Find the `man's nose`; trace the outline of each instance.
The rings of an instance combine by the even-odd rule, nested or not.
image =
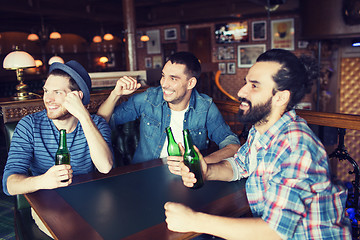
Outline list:
[[[245,84],[245,85],[241,87],[237,94],[237,96],[242,98],[246,98],[248,94],[248,84]]]
[[[48,93],[44,93],[44,97],[43,95],[44,101],[49,102],[55,101],[54,100],[54,94]]]
[[[162,81],[162,87],[166,88],[169,87],[169,79],[165,77],[164,77]]]

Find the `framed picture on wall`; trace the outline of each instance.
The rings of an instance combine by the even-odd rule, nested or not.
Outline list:
[[[235,55],[234,47],[232,46],[219,46],[218,49],[218,60],[221,60],[234,59]]]
[[[266,22],[265,20],[263,21],[256,21],[252,22],[252,40],[255,41],[263,41],[267,39],[266,36]]]
[[[163,58],[163,62],[166,63],[169,59],[170,56],[177,52],[177,44],[176,42],[172,42],[170,43],[166,43],[162,44],[162,50]]]
[[[236,72],[236,67],[235,62],[231,62],[227,63],[227,73],[230,74],[235,74]]]
[[[238,48],[238,67],[241,68],[248,68],[252,66],[256,61],[257,57],[262,53],[266,51],[266,45],[264,44],[254,44],[252,45],[239,45]]]
[[[176,40],[177,38],[177,33],[176,28],[168,28],[170,29],[165,29],[164,32],[164,39],[167,40]]]
[[[152,58],[150,57],[145,57],[145,68],[152,68]]]
[[[222,71],[221,72],[221,74],[226,74],[226,63],[219,63],[218,66],[218,70]]]
[[[160,31],[158,30],[148,30],[150,31],[146,31],[146,35],[150,37],[149,38],[150,40],[146,42],[147,44],[147,54],[160,54],[161,50],[160,41]]]
[[[294,19],[281,19],[279,20],[272,20],[271,23],[271,48],[280,48],[288,50],[294,50],[294,37],[295,33],[294,26]]]
[[[153,66],[154,70],[156,68],[162,68],[162,56],[153,56]]]

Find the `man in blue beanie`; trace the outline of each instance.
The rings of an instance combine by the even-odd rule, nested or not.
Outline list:
[[[45,110],[26,116],[19,121],[13,135],[2,181],[4,194],[12,195],[29,193],[42,189],[52,189],[60,187],[65,187],[71,184],[73,175],[82,174],[93,171],[95,167],[100,173],[107,173],[111,170],[113,162],[113,156],[111,148],[111,132],[110,128],[104,119],[96,115],[90,115],[85,105],[89,104],[91,85],[91,80],[86,70],[77,61],[70,61],[64,64],[60,63],[54,63],[50,66],[49,75],[43,87],[44,93],[43,99]],[[59,143],[59,129],[65,129],[67,133],[67,145],[70,152],[70,165],[55,165],[55,156]]]

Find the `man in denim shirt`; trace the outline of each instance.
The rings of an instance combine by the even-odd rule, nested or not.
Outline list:
[[[221,114],[209,96],[197,92],[194,88],[201,73],[201,67],[197,58],[192,54],[188,52],[178,52],[171,56],[163,68],[162,75],[160,82],[161,86],[147,89],[145,92],[130,97],[128,101],[116,106],[117,102],[121,96],[131,94],[141,86],[134,78],[124,76],[118,80],[116,86],[107,99],[100,107],[98,111],[98,115],[103,116],[108,122],[114,111],[114,119],[116,124],[122,124],[140,118],[140,141],[133,158],[133,163],[143,162],[161,157],[167,157],[170,171],[179,175],[178,163],[183,157],[167,156],[166,150],[167,144],[165,127],[171,126],[176,142],[183,142],[181,129],[189,129],[194,143],[200,150],[207,149],[207,138],[213,141],[219,146],[220,150],[216,151],[205,158],[207,162],[217,162],[226,158],[233,157],[240,145],[237,136],[231,131],[229,126],[225,122]]]

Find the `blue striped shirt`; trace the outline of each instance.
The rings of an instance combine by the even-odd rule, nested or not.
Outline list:
[[[46,110],[28,115],[19,121],[14,132],[11,143],[8,157],[3,176],[3,189],[4,193],[9,194],[6,186],[7,178],[13,174],[28,174],[29,168],[34,176],[43,174],[54,165],[55,154],[58,148],[60,135],[58,130],[52,121],[47,116]],[[74,175],[87,173],[94,170],[94,166],[91,159],[89,147],[80,122],[77,125],[73,132],[67,134],[67,146],[70,152],[70,160]],[[107,143],[111,150],[111,131],[109,126],[103,118],[96,115],[91,115],[92,119]]]

